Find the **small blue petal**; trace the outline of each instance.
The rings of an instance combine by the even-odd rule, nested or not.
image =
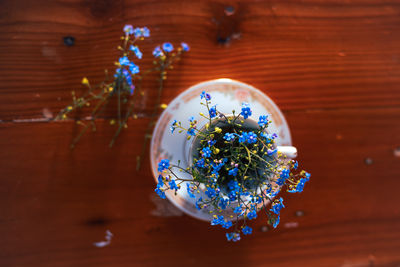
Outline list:
[[[172,52],[173,50],[174,49],[172,44],[167,42],[168,43],[164,43],[162,46],[162,49],[166,52]]]
[[[186,52],[190,50],[190,48],[186,43],[182,42],[181,44],[182,50]]]

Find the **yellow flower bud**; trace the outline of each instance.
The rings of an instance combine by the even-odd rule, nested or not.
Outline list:
[[[89,85],[89,80],[85,77],[83,78],[81,83],[84,85]]]
[[[222,129],[218,127],[215,127],[215,132],[220,133],[222,132]]]

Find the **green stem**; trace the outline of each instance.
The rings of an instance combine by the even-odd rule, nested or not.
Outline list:
[[[145,152],[147,145],[147,141],[151,133],[158,109],[160,105],[162,93],[164,82],[164,74],[165,66],[162,62],[159,69],[160,72],[158,92],[155,106],[152,113],[149,124],[148,124],[143,143],[141,153],[139,157],[137,157],[137,161],[136,170],[140,170],[141,162],[145,154]]]

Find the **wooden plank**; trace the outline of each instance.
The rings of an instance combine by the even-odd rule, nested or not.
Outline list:
[[[151,29],[152,37],[143,42],[143,50],[148,56],[139,63],[143,70],[151,65],[151,51],[154,46],[169,40],[175,44],[184,41],[191,45],[192,50],[170,75],[163,96],[163,102],[168,103],[178,94],[193,84],[206,80],[227,77],[240,80],[251,84],[267,93],[286,111],[328,108],[396,107],[400,105],[399,79],[400,75],[400,15],[399,1],[301,1],[247,1],[233,5],[235,12],[232,16],[224,16],[224,7],[233,4],[228,1],[79,1],[9,1],[0,2],[0,95],[0,119],[4,121],[42,117],[44,107],[55,113],[70,102],[70,91],[75,89],[79,92],[83,90],[80,82],[83,76],[88,76],[93,83],[100,82],[105,68],[112,70],[117,54],[116,48],[122,27],[126,22],[141,26],[146,25]],[[147,107],[152,107],[155,93],[155,82],[149,82],[146,86],[147,92],[145,100]],[[67,47],[62,42],[64,36],[75,36],[75,46]],[[240,38],[232,41],[225,40],[240,33]],[[141,112],[150,113],[147,108]]]
[[[131,120],[113,150],[106,147],[114,129],[105,121],[98,121],[98,131],[84,136],[81,143],[72,151],[67,148],[77,130],[72,122],[46,123],[3,123],[0,127],[0,145],[2,152],[0,156],[0,230],[2,234],[0,266],[169,266],[232,265],[261,266],[397,266],[400,262],[400,216],[398,187],[400,174],[398,166],[400,158],[394,156],[393,149],[400,145],[400,124],[393,123],[400,120],[400,108],[329,110],[306,112],[285,112],[291,127],[294,143],[298,148],[300,165],[312,173],[312,180],[301,195],[285,195],[285,204],[281,224],[275,231],[261,232],[264,216],[252,223],[256,233],[238,243],[226,243],[223,230],[181,214],[156,197],[153,192],[154,184],[147,161],[140,172],[135,171],[134,159],[141,145],[147,119]],[[93,242],[103,240],[107,228],[114,234],[111,244],[103,249],[94,247]],[[364,160],[369,157],[374,162],[367,166]],[[305,213],[301,218],[294,215],[300,210]]]

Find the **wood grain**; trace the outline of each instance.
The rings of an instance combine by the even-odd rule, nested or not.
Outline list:
[[[151,39],[143,42],[145,57],[139,64],[144,69],[148,67],[151,60],[150,52],[155,45],[169,40],[175,44],[184,41],[191,45],[192,50],[176,70],[172,71],[164,96],[164,102],[170,102],[177,93],[198,82],[214,78],[227,77],[247,82],[267,92],[280,106],[283,110],[399,106],[400,97],[398,87],[400,74],[399,53],[400,39],[400,4],[396,1],[381,3],[374,1],[365,2],[349,1],[303,1],[302,4],[288,1],[244,1],[238,4],[227,1],[80,1],[2,1],[0,12],[1,56],[0,83],[3,103],[0,108],[0,118],[7,120],[41,117],[43,108],[56,112],[70,102],[70,90],[83,90],[80,82],[83,76],[88,76],[93,83],[102,81],[104,68],[114,69],[113,64],[118,54],[116,48],[123,24],[147,25],[151,31]],[[218,35],[230,31],[231,24],[235,26],[233,33],[240,33],[240,39],[223,44],[218,41]],[[233,22],[225,24],[222,16],[225,5],[233,5],[236,9],[236,15],[223,18]],[[75,36],[77,45],[66,47],[63,43],[63,36]],[[151,83],[147,86],[148,102],[154,98],[156,87]]]
[[[1,139],[2,151],[8,151],[1,156],[2,220],[1,229],[4,234],[1,262],[5,265],[18,266],[38,265],[45,266],[101,265],[135,265],[158,266],[163,262],[168,266],[176,261],[168,255],[176,250],[181,250],[180,265],[217,263],[257,266],[265,262],[280,266],[296,263],[300,266],[331,266],[363,263],[395,264],[400,262],[399,247],[400,234],[399,230],[400,216],[398,187],[399,159],[393,156],[394,144],[400,144],[399,132],[400,126],[391,122],[400,120],[400,109],[382,109],[371,111],[331,111],[307,113],[293,112],[286,114],[294,136],[294,142],[299,147],[301,165],[313,173],[313,179],[302,195],[288,195],[280,229],[264,233],[260,231],[263,218],[254,223],[256,233],[237,244],[226,244],[223,232],[186,216],[160,217],[150,215],[161,204],[155,200],[153,192],[154,183],[147,163],[140,173],[135,172],[134,159],[144,133],[139,126],[146,123],[145,119],[130,121],[129,128],[138,129],[123,132],[116,148],[108,149],[106,145],[113,132],[107,122],[101,123],[98,132],[86,136],[73,152],[67,147],[73,137],[75,124],[59,123],[3,124],[1,131],[13,139]],[[110,229],[115,236],[110,246],[102,249],[95,248],[92,243],[103,239],[105,229]],[[305,217],[295,217],[295,210],[304,210]],[[287,228],[284,224],[298,222],[298,228]],[[373,165],[365,165],[364,160],[367,156],[373,159]],[[209,255],[204,257],[199,251]]]
[[[0,266],[335,266],[400,266],[400,197],[399,193],[400,159],[393,154],[400,145],[400,5],[398,1],[317,0],[293,1],[111,1],[103,0],[35,1],[0,1],[0,183]],[[163,95],[163,102],[168,103],[178,94],[195,83],[210,79],[228,77],[252,84],[270,96],[284,112],[292,132],[293,142],[298,149],[301,166],[312,173],[312,180],[302,195],[285,195],[285,208],[282,213],[281,224],[276,230],[263,232],[264,215],[252,224],[256,233],[238,243],[227,243],[222,230],[184,215],[153,194],[154,183],[147,160],[140,172],[135,172],[135,158],[141,146],[156,92],[154,82],[148,81],[140,119],[130,121],[112,149],[107,147],[115,129],[106,120],[98,119],[98,131],[87,133],[72,152],[68,147],[80,127],[73,122],[39,122],[45,108],[54,113],[70,102],[70,90],[83,90],[79,83],[84,75],[94,82],[101,81],[104,68],[112,70],[121,29],[125,23],[149,27],[153,37],[143,42],[143,51],[149,55],[154,46],[167,40],[177,44],[183,40],[191,45],[191,51],[170,74]],[[92,243],[103,240],[107,228],[114,234],[110,246],[97,249]],[[65,36],[75,36],[75,45],[67,47],[62,42]],[[148,56],[139,63],[143,70],[152,64]],[[227,5],[235,8],[234,14],[226,17],[224,9]],[[304,216],[296,217],[296,211],[304,211]],[[369,157],[373,164],[364,163]]]

